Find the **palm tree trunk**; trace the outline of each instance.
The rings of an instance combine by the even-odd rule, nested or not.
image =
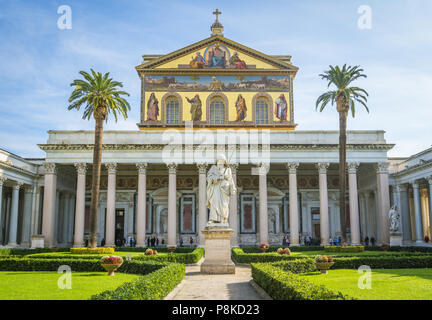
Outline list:
[[[340,225],[342,237],[343,240],[346,241],[346,215],[345,211],[346,207],[346,125],[347,113],[343,107],[339,108],[338,106],[339,116],[339,124],[340,128],[339,143],[339,171],[340,205]]]
[[[100,182],[101,166],[102,145],[103,127],[103,120],[96,116],[95,135],[94,148],[93,157],[92,180],[92,188],[91,199],[89,223],[90,230],[89,231],[89,239],[88,246],[91,248],[97,248],[97,215],[99,203]]]

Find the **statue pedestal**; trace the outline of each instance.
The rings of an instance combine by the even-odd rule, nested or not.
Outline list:
[[[235,274],[235,265],[231,259],[231,234],[235,231],[225,226],[211,226],[205,228],[202,232],[205,236],[205,259],[201,266],[201,273],[208,274]]]
[[[391,231],[390,236],[390,246],[402,246],[402,234],[400,233],[392,233]]]

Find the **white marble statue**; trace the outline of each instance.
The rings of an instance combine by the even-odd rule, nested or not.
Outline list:
[[[207,207],[210,209],[208,226],[221,225],[228,226],[229,204],[230,196],[236,194],[237,190],[232,177],[232,173],[230,168],[224,155],[219,155],[215,165],[212,166],[208,172],[207,177]]]
[[[397,210],[397,207],[393,205],[389,211],[390,226],[390,230],[391,232],[395,232],[399,231],[400,225],[399,227],[399,222],[400,216]]]

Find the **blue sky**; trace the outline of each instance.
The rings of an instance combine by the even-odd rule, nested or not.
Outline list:
[[[369,92],[370,115],[358,107],[356,118],[348,120],[348,130],[385,129],[387,142],[397,144],[388,156],[408,156],[431,146],[432,128],[432,100],[429,95],[432,90],[432,0],[406,0],[344,1],[340,0],[230,1],[220,0],[214,3],[188,0],[142,1],[134,0],[112,1],[59,1],[47,0],[41,1],[0,0],[0,147],[26,157],[43,157],[44,153],[37,147],[37,143],[45,143],[50,129],[76,130],[81,129],[93,129],[95,123],[82,120],[80,112],[67,111],[67,100],[71,91],[69,84],[79,76],[78,71],[93,68],[98,71],[111,73],[114,78],[124,83],[132,109],[127,120],[118,122],[110,121],[106,128],[121,130],[136,130],[139,119],[140,82],[134,67],[140,63],[142,54],[164,54],[178,49],[209,36],[214,17],[212,13],[216,7],[223,12],[220,18],[226,37],[268,54],[292,55],[292,62],[300,68],[294,83],[295,120],[299,130],[338,130],[337,112],[331,107],[321,113],[315,111],[315,98],[326,89],[326,84],[317,76],[331,64],[360,64],[369,78],[360,80],[358,84]],[[72,30],[61,30],[57,28],[58,8],[62,5],[69,5],[72,10]],[[372,10],[372,29],[360,30],[357,24],[360,15],[357,11],[360,5],[368,5]]]

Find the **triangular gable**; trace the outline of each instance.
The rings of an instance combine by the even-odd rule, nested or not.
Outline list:
[[[267,55],[247,47],[221,36],[213,36],[173,52],[144,63],[136,67],[137,70],[162,69],[223,69],[234,69],[279,70],[283,70],[297,72],[298,68],[287,62]],[[196,60],[197,52],[202,56]],[[222,56],[222,58],[213,58],[213,56]],[[190,63],[195,59],[196,63]]]

